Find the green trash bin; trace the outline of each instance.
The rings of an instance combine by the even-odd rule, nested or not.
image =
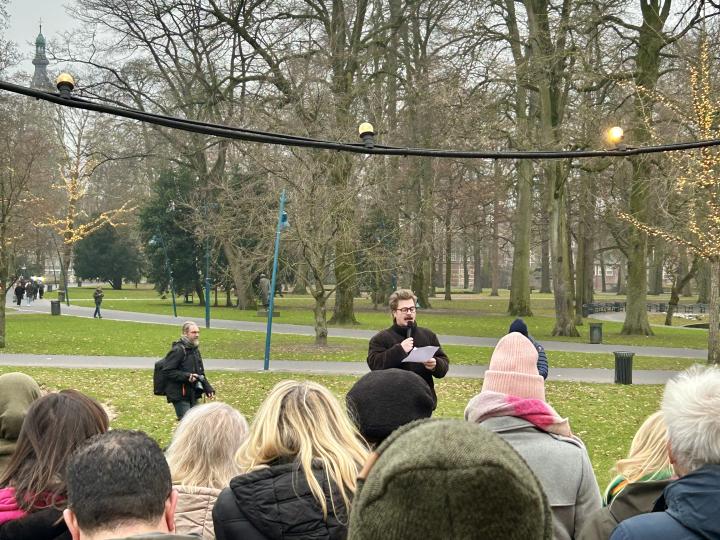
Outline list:
[[[634,353],[626,351],[614,351],[615,361],[615,375],[614,380],[615,384],[632,384],[632,364]]]
[[[590,328],[589,332],[590,336],[590,344],[602,344],[602,323],[590,323]]]
[[[52,300],[50,301],[51,307],[51,315],[55,316],[56,315],[61,315],[61,304],[59,300]]]

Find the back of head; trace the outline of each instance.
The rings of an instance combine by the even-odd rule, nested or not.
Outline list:
[[[432,393],[427,383],[419,376],[413,372],[400,369],[388,369],[369,372],[357,381],[350,390],[346,397],[348,411],[364,438],[370,443],[379,444],[397,428],[414,420],[429,418],[432,414],[434,403]]]
[[[658,411],[648,417],[640,427],[633,438],[630,450],[627,458],[618,461],[615,468],[617,472],[626,478],[630,483],[638,481],[644,477],[671,468],[667,445],[667,430],[662,412]]]
[[[161,450],[155,441],[142,432],[121,430],[114,430],[94,437],[76,451],[68,463],[67,472],[67,486],[68,506],[75,514],[79,528],[86,534],[93,534],[103,530],[110,530],[135,524],[156,524],[164,514],[166,501],[170,495],[171,487],[170,471]]]
[[[694,366],[668,382],[664,392],[661,409],[666,423],[669,441],[676,473],[682,476],[707,464],[720,464],[720,388],[720,370],[716,367],[706,367]]]
[[[421,420],[399,428],[376,450],[379,456],[363,484],[359,485],[351,512],[348,538],[352,540],[382,538],[388,540],[411,538],[436,539],[457,538],[552,539],[552,519],[548,501],[538,480],[515,450],[498,436],[479,426],[457,420]]]
[[[522,318],[516,318],[511,324],[509,328],[508,333],[516,332],[520,333],[525,336],[528,337],[529,332],[526,324]]]
[[[543,377],[539,375],[537,367],[538,354],[537,350],[527,338],[518,332],[513,332],[506,335],[499,340],[492,354],[489,367],[484,376],[482,391],[492,391],[527,399],[536,399],[545,400],[544,381]]]
[[[227,485],[230,479],[239,474],[241,470],[235,459],[237,451],[248,435],[248,425],[243,415],[228,404],[220,402],[213,402],[191,408],[178,425],[166,453],[166,457],[172,473],[172,479],[174,483],[192,486],[201,486],[221,489]]]
[[[57,393],[48,394],[35,400],[30,407],[21,428],[15,452],[0,480],[0,485],[11,483],[16,490],[16,497],[21,507],[26,510],[33,508],[42,496],[44,503],[49,499],[51,504],[64,495],[65,489],[64,471],[69,457],[78,446],[92,436],[107,431],[109,424],[107,415],[102,407],[93,399],[75,390],[64,390]]]
[[[24,373],[14,372],[0,375],[0,440],[10,441],[18,439],[23,421],[32,402],[39,398],[41,394],[40,386],[29,376]]]
[[[367,455],[367,450],[360,442],[358,433],[332,393],[320,384],[309,381],[284,380],[274,387],[261,405],[252,423],[249,436],[238,452],[237,459],[243,469],[250,471],[280,459],[296,461],[302,470],[313,494],[326,515],[325,494],[311,470],[314,463],[321,463],[325,472],[338,488],[347,506],[349,506],[350,493],[354,491],[357,474]]]

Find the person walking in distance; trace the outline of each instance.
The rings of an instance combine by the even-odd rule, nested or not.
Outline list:
[[[94,292],[93,296],[95,304],[95,309],[93,317],[97,317],[101,319],[102,317],[100,312],[100,308],[104,295],[101,286],[98,286]]]
[[[200,333],[198,326],[193,322],[189,321],[183,324],[181,338],[173,344],[165,365],[163,369],[167,380],[166,391],[167,401],[173,404],[178,420],[181,420],[188,410],[198,403],[199,398],[204,395],[210,399],[214,399],[215,392],[212,386],[206,378],[203,364],[199,349]]]
[[[443,378],[449,370],[449,359],[440,346],[437,336],[431,330],[416,326],[416,298],[413,292],[407,289],[399,289],[390,295],[389,302],[393,323],[391,327],[376,334],[370,341],[367,362],[371,370],[398,368],[412,371],[422,377],[431,389],[435,408],[437,401],[433,378]],[[433,357],[423,363],[411,362],[403,362],[413,349],[426,346],[434,346],[438,347]]]

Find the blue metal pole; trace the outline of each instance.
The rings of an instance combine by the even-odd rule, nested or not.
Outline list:
[[[274,305],[274,300],[276,283],[278,266],[279,246],[281,230],[282,230],[285,199],[285,190],[282,190],[280,199],[278,223],[277,224],[274,251],[273,268],[270,288],[267,321],[266,337],[264,359],[264,370],[269,370],[271,336]]]

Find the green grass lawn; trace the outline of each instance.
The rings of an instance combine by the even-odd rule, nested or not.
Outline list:
[[[580,436],[587,445],[601,489],[608,483],[612,476],[610,469],[616,460],[626,455],[633,435],[644,419],[658,408],[662,390],[661,386],[598,385],[577,383],[546,383],[547,399],[562,416],[569,417],[573,432]],[[164,398],[151,395],[151,370],[90,370],[86,369],[14,368],[0,366],[0,374],[20,370],[30,375],[48,389],[75,388],[96,398],[108,406],[116,416],[111,425],[115,428],[142,429],[158,440],[162,446],[168,445],[175,422],[172,407],[166,403]],[[312,379],[327,386],[344,402],[344,395],[357,378],[349,376],[310,376],[302,374],[210,372],[209,375],[217,391],[219,399],[231,404],[251,419],[269,390],[277,381],[288,378]],[[461,418],[468,400],[479,391],[482,381],[467,379],[445,379],[437,383],[439,404],[435,416]]]
[[[104,356],[138,356],[161,357],[166,353],[171,342],[179,337],[179,326],[125,322],[65,316],[58,317],[36,314],[25,314],[7,317],[7,345],[3,352],[11,353],[52,354]],[[273,360],[364,361],[367,355],[367,340],[330,337],[326,347],[315,346],[313,337],[283,334],[273,334],[271,353]],[[234,359],[262,359],[264,354],[265,332],[243,332],[231,330],[202,328],[201,333],[203,355],[207,358]],[[547,351],[550,367],[577,367],[612,368],[615,360],[611,354],[586,354]],[[466,365],[488,365],[492,349],[488,347],[450,346],[444,347],[453,364]],[[689,359],[653,357],[635,357],[634,369],[657,369],[680,370],[694,363]]]
[[[507,306],[507,291],[502,291],[503,295],[498,297],[490,297],[486,295],[456,295],[456,300],[449,301],[434,299],[432,309],[419,311],[418,322],[439,334],[481,337],[499,337],[505,334],[514,317],[505,316]],[[706,330],[653,326],[654,336],[624,336],[620,334],[622,323],[603,322],[603,342],[608,344],[703,349],[707,347],[707,334]],[[103,308],[148,313],[172,314],[170,298],[162,299],[152,290],[131,288],[119,291],[107,290]],[[531,334],[540,341],[552,340],[574,342],[587,342],[589,333],[588,319],[579,328],[580,338],[553,337],[551,333],[554,326],[553,301],[551,294],[532,294],[532,303],[535,316],[526,319]],[[278,322],[313,326],[312,301],[308,296],[285,295],[276,299],[276,309],[281,313]],[[382,308],[375,310],[367,298],[355,300],[357,324],[354,328],[378,330],[388,326],[391,320],[388,312]],[[211,316],[217,319],[262,321],[254,311],[246,311],[225,307],[213,307]],[[183,304],[180,296],[178,306],[178,316],[204,318],[205,308],[197,304]],[[73,304],[91,306],[93,288],[71,289],[70,294]],[[598,295],[597,301],[617,301],[625,298],[614,295]],[[648,297],[650,302],[667,301],[667,295]],[[328,310],[331,314],[332,298]],[[220,303],[224,304],[224,298],[220,298]]]

